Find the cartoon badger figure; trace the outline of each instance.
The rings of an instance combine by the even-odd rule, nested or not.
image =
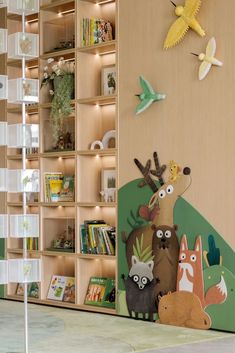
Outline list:
[[[133,255],[132,258],[132,266],[126,279],[124,273],[122,276],[124,283],[126,291],[126,300],[129,313],[130,317],[132,317],[132,313],[134,313],[137,320],[139,313],[143,314],[143,318],[146,319],[149,314],[149,320],[153,322],[153,315],[157,310],[156,306],[156,302],[154,294],[154,288],[157,282],[153,275],[153,271],[154,263],[152,260],[148,262],[144,262],[140,261],[137,257]]]

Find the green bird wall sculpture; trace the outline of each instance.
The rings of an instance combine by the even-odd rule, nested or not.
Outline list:
[[[140,76],[140,85],[143,91],[141,94],[135,95],[138,96],[141,102],[139,104],[136,109],[136,115],[139,115],[152,105],[152,103],[162,100],[166,99],[166,95],[155,92],[151,85],[150,84],[147,80],[145,80],[143,76]]]

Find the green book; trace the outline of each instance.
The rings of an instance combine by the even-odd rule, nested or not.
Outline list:
[[[90,280],[88,287],[87,293],[85,299],[85,304],[88,305],[100,306],[110,308],[115,308],[115,280],[111,278],[97,277],[91,277]]]
[[[62,190],[61,188],[60,197],[60,201],[74,201],[74,176],[67,176],[65,175],[63,179]]]

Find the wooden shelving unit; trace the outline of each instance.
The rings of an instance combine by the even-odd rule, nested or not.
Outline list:
[[[48,88],[40,90],[40,99],[37,105],[27,106],[27,122],[40,124],[40,148],[38,152],[27,156],[27,168],[35,168],[41,170],[41,190],[34,202],[30,199],[27,204],[28,213],[40,213],[40,236],[37,250],[28,250],[28,257],[42,259],[42,280],[39,299],[30,298],[28,302],[82,310],[112,314],[116,314],[116,310],[100,307],[85,305],[84,301],[90,277],[95,276],[111,277],[116,278],[117,266],[117,256],[83,254],[80,250],[80,226],[86,219],[103,219],[112,226],[117,226],[117,202],[103,202],[100,195],[101,187],[101,172],[103,168],[117,168],[118,149],[117,142],[115,148],[90,150],[91,143],[96,140],[101,140],[106,132],[118,128],[116,103],[117,95],[110,95],[106,96],[101,94],[101,70],[104,65],[116,64],[117,38],[117,4],[115,0],[110,1],[66,0],[42,0],[39,18],[29,18],[27,31],[34,33],[39,33],[40,43],[40,59],[27,62],[27,76],[33,78],[38,78],[41,82],[43,75],[43,68],[50,57],[57,60],[61,57],[76,61],[75,82],[75,96],[71,103],[74,111],[66,120],[67,127],[73,129],[75,136],[75,148],[71,151],[56,151],[52,149],[49,121],[51,106],[51,99]],[[45,202],[43,176],[44,172],[64,172],[75,175],[75,198],[73,202]],[[82,18],[103,18],[108,20],[112,23],[116,33],[114,40],[107,42],[81,48],[80,29]],[[73,276],[76,280],[76,304],[48,300],[47,295],[52,275]],[[50,242],[57,238],[67,221],[75,224],[75,252],[55,251],[50,250]],[[12,214],[22,214],[22,200],[18,194],[9,194],[5,202],[6,211]],[[4,162],[8,168],[21,168],[21,151],[12,149],[5,152]],[[6,258],[22,255],[22,241],[9,238],[5,247]],[[4,59],[4,66],[10,78],[20,77],[21,73],[20,61]],[[7,105],[5,109],[8,122],[14,123],[20,122],[21,106]],[[5,11],[3,15],[10,33],[21,30],[20,16],[7,16]],[[21,301],[22,297],[16,295],[16,285],[9,285],[6,289],[6,298]],[[56,50],[61,41],[73,41],[75,47]]]

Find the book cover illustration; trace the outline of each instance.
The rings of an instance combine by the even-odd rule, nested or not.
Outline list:
[[[66,277],[62,276],[57,276],[53,275],[52,278],[49,289],[47,297],[47,299],[59,301],[62,301],[64,295],[66,283]]]
[[[74,176],[67,176],[65,175],[63,179],[62,190],[61,188],[60,195],[60,201],[74,201]]]
[[[100,306],[110,308],[115,308],[115,280],[110,278],[98,277],[91,277],[85,299],[85,304],[90,305]]]
[[[63,297],[63,301],[66,302],[75,303],[75,278],[71,277],[67,277],[66,279],[66,283]]]

